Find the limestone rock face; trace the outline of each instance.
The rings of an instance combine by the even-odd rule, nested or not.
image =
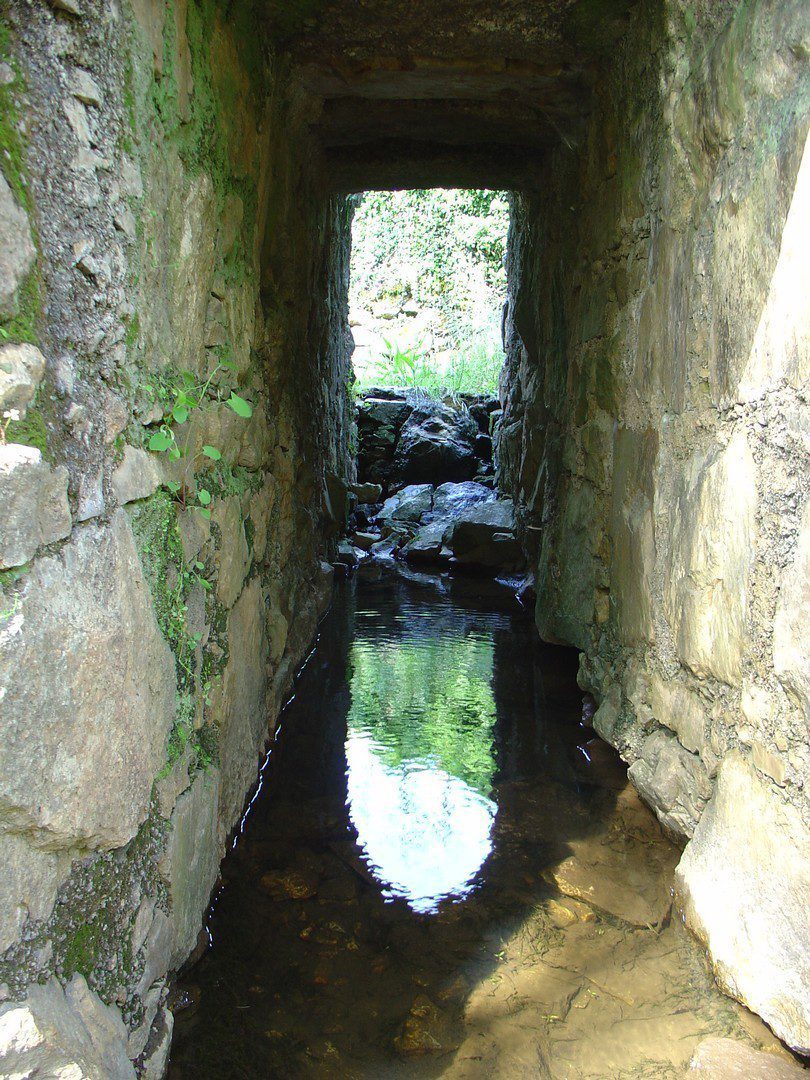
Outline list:
[[[32,239],[27,215],[23,209],[17,205],[12,192],[4,176],[0,172],[0,316],[7,317],[16,311],[15,293],[34,263],[36,252]]]
[[[672,514],[670,540],[672,551],[666,590],[666,605],[682,658],[698,675],[712,675],[728,683],[739,683],[742,673],[742,657],[755,526],[756,494],[755,466],[744,433],[736,434],[726,448],[694,459],[684,475],[678,496],[676,512]]]
[[[692,835],[711,793],[711,785],[705,767],[696,755],[688,753],[674,736],[660,729],[643,743],[641,757],[632,764],[628,774],[642,795],[653,808],[664,826],[675,834],[688,837]]]
[[[807,915],[810,892],[810,836],[799,812],[784,801],[769,783],[761,779],[751,765],[739,755],[731,755],[721,766],[715,793],[683,855],[675,876],[687,923],[709,947],[717,977],[726,990],[761,1015],[784,1041],[805,1054],[810,1050],[810,926]]]
[[[119,505],[146,498],[157,490],[163,479],[160,463],[156,455],[135,447],[128,445],[124,449],[124,457],[112,475],[112,487]]]
[[[178,798],[171,820],[171,832],[161,866],[169,883],[171,935],[169,969],[177,968],[193,949],[217,877],[221,847],[217,828],[220,782],[218,770],[198,774],[191,787]]]
[[[221,700],[220,747],[222,778],[220,798],[220,813],[225,831],[229,832],[238,819],[246,793],[256,776],[259,756],[270,730],[265,698],[267,683],[265,665],[259,658],[266,657],[268,650],[264,605],[260,583],[254,579],[244,589],[228,618],[228,634],[230,658],[224,674]]]
[[[0,524],[0,569],[21,566],[32,558],[39,547],[67,537],[71,532],[72,522],[67,496],[68,471],[63,465],[54,469],[43,459],[40,451],[36,448],[14,444],[2,444],[0,448],[0,503],[4,507]]]
[[[127,516],[119,510],[108,525],[83,527],[59,556],[38,560],[26,580],[17,608],[0,639],[0,684],[3,688],[2,737],[5,764],[0,777],[0,823],[26,835],[39,846],[52,850],[81,846],[102,850],[122,845],[133,837],[147,810],[153,778],[160,767],[174,711],[175,676],[173,658],[158,629]]]
[[[773,642],[773,660],[775,672],[789,694],[794,697],[810,723],[810,502],[805,509],[794,558],[783,575],[774,625]]]
[[[0,864],[4,868],[0,880],[0,954],[14,943],[28,918],[37,919],[48,918],[52,912],[58,889],[70,868],[70,855],[63,852],[42,851],[32,847],[24,837],[9,833],[0,833]]]
[[[135,1080],[135,1071],[126,1054],[126,1029],[117,1011],[104,1005],[80,975],[76,975],[64,992],[55,978],[44,985],[29,986],[27,1001],[0,1005],[0,1070],[4,1076],[34,1076],[69,1077],[74,1080]]]

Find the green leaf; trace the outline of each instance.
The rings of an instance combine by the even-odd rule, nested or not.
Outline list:
[[[202,570],[205,568],[205,564],[201,561],[200,560],[196,560],[194,564],[196,570]]]
[[[191,372],[187,370],[182,370],[180,373],[181,378],[187,387],[193,387],[196,383],[196,376]]]
[[[234,371],[238,368],[235,362],[228,360],[221,360],[219,366],[225,369]]]
[[[203,506],[210,504],[212,498],[211,494],[208,490],[204,489],[200,489],[198,493],[198,499],[199,503]]]
[[[175,445],[173,445],[169,452],[169,457],[173,460],[179,460],[182,456],[181,450]]]
[[[208,445],[204,445],[202,449],[203,455],[215,461],[220,460],[222,456],[220,451],[215,447]]]
[[[189,414],[188,408],[184,405],[176,405],[173,410],[172,413],[174,420],[179,424],[183,424],[187,421]]]
[[[170,449],[174,444],[174,439],[172,435],[160,429],[150,437],[148,444],[149,449],[156,452],[164,452]]]
[[[213,587],[211,582],[208,579],[200,577],[198,580],[202,586],[206,591],[210,591]],[[210,511],[205,511],[200,508],[200,512],[204,517],[210,518]]]
[[[175,494],[179,492],[181,488],[181,484],[177,481],[173,480],[169,480],[165,482],[165,486],[170,493]]]
[[[243,398],[237,395],[232,392],[230,397],[226,404],[239,416],[245,418],[251,417],[253,410],[251,405]]]
[[[206,507],[196,507],[201,516],[207,520],[210,520],[211,516],[211,511]]]

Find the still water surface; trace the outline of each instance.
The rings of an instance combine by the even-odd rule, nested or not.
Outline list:
[[[451,1076],[456,1077],[680,1077],[701,1038],[729,1034],[758,1046],[779,1049],[765,1027],[715,989],[697,945],[669,913],[669,880],[679,854],[628,785],[621,763],[584,722],[574,652],[540,644],[525,611],[486,609],[384,577],[342,584],[288,707],[250,812],[223,867],[223,882],[209,917],[212,948],[176,987],[177,1014],[170,1078]]]

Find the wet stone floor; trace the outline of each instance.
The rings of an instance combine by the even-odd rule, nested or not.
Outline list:
[[[778,1051],[778,1044],[762,1023],[715,989],[700,947],[670,912],[669,882],[679,854],[629,785],[619,759],[586,725],[573,652],[539,643],[528,613],[436,594],[387,575],[342,584],[286,711],[256,797],[226,861],[208,923],[211,946],[175,987],[176,1024],[169,1078],[340,1077],[683,1077],[698,1043],[708,1036],[730,1036],[749,1045]]]

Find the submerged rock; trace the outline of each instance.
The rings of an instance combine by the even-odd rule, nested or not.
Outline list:
[[[457,1047],[458,1041],[453,1035],[451,1022],[446,1014],[424,995],[420,995],[413,1003],[410,1013],[394,1043],[396,1050],[404,1056],[449,1053]]]
[[[690,1063],[690,1073],[703,1080],[795,1080],[807,1074],[801,1066],[773,1053],[763,1052],[731,1038],[706,1038],[698,1047]]]

